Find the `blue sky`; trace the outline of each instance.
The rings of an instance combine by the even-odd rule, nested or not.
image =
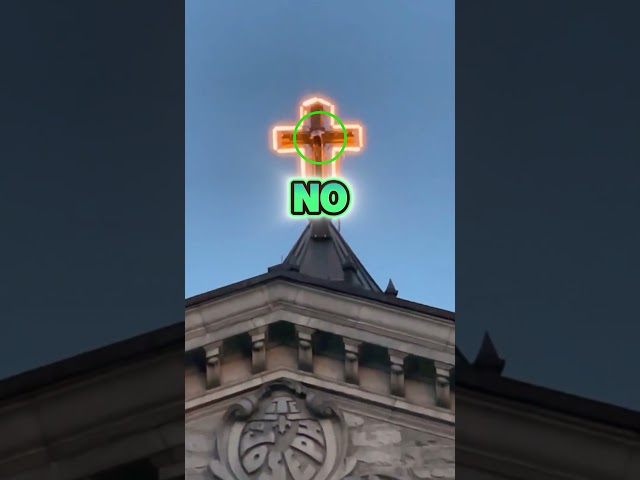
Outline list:
[[[357,202],[341,224],[342,234],[382,288],[391,277],[403,298],[455,311],[454,56],[454,1],[405,0],[401,2],[331,1],[305,4],[292,1],[189,0],[186,4],[186,212],[185,293],[188,297],[263,273],[287,254],[306,223],[286,216],[286,179],[296,174],[296,158],[272,154],[269,148],[269,132],[274,123],[295,121],[299,101],[310,94],[322,93],[336,103],[340,119],[361,121],[365,127],[367,143],[363,153],[343,156],[341,172],[354,188]]]

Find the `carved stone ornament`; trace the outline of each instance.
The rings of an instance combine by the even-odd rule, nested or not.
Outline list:
[[[351,473],[357,460],[347,458],[346,453],[348,432],[342,415],[338,409],[298,383],[287,380],[280,380],[266,385],[252,395],[241,400],[229,408],[217,433],[214,460],[209,464],[215,479],[224,480],[341,480]]]
[[[371,475],[347,477],[346,476],[344,480],[396,480],[391,477],[384,475],[379,475],[371,474]]]

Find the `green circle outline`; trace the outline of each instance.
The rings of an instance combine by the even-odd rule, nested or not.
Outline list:
[[[347,145],[347,131],[343,122],[335,115],[329,112],[323,111],[313,111],[303,116],[296,125],[293,132],[293,141],[296,152],[301,158],[311,164],[318,165],[327,165],[337,160],[343,153]],[[305,119],[309,118],[311,115],[322,114],[328,115],[337,121],[343,130],[344,138],[343,146],[336,156],[326,161],[315,161],[308,158],[301,152],[297,144],[297,131]]]

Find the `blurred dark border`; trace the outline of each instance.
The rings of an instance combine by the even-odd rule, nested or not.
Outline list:
[[[59,475],[65,478],[103,471],[97,478],[119,478],[133,472],[140,478],[155,478],[156,469],[183,463],[183,436],[184,410],[183,331],[184,285],[184,0],[115,0],[107,2],[25,0],[0,6],[0,157],[1,161],[0,294],[0,423],[15,432],[0,443],[0,476],[42,467],[42,479],[47,475],[47,462],[54,462]],[[127,429],[137,436],[144,429],[157,428],[171,449],[159,459],[142,458],[111,472],[117,454],[96,452],[91,463],[64,463],[98,438],[117,442]],[[152,452],[143,442],[158,442],[148,434],[129,448],[132,460],[138,451]],[[145,369],[138,388],[130,388],[129,376],[134,369]],[[43,415],[35,431],[30,419],[35,411]],[[86,403],[72,407],[83,397]],[[17,407],[14,419],[7,415]]]
[[[640,335],[636,301],[640,258],[640,161],[640,88],[639,41],[634,19],[640,8],[634,3],[581,1],[511,2],[507,0],[461,1],[456,2],[456,297],[457,342],[467,356],[473,357],[486,328],[507,363],[506,373],[519,379],[626,407],[640,409],[640,386],[630,380],[636,363],[635,344]]]
[[[640,386],[637,381],[637,339],[640,335],[637,307],[637,273],[640,269],[640,161],[640,87],[640,41],[636,24],[640,7],[632,2],[562,1],[456,0],[456,343],[469,362],[458,360],[457,394],[518,406],[522,412],[535,411],[587,420],[582,441],[601,428],[616,431],[619,439],[640,428]],[[481,419],[468,400],[456,404],[457,447],[480,431],[509,445],[523,445],[534,433],[505,426],[489,413]],[[564,447],[564,439],[538,437],[539,456],[572,450],[587,464],[593,458],[577,445]],[[598,468],[605,469],[610,458],[603,452]],[[490,333],[479,353],[476,357],[485,329]],[[459,462],[465,451],[455,454]]]
[[[0,315],[7,333],[0,342],[0,378],[49,363],[181,321],[183,317],[184,285],[184,2],[172,0],[98,3],[69,0],[63,2],[31,1],[2,3],[1,12],[2,73],[0,81],[2,131],[0,188],[2,227],[0,238],[0,271],[4,281],[0,293]]]

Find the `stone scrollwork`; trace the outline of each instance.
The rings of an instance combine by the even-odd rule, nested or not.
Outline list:
[[[346,477],[342,480],[397,480],[393,478],[385,475],[381,475],[371,474],[372,475],[358,476],[354,476]]]
[[[309,391],[297,382],[285,380],[268,384],[255,393],[241,400],[229,408],[217,433],[214,460],[209,464],[215,479],[224,480],[341,480],[350,474],[357,461],[347,458],[347,429],[340,411],[321,396]]]

